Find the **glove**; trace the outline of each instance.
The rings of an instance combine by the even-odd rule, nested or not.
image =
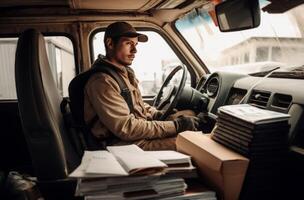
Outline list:
[[[216,121],[216,115],[212,116],[210,116],[210,113],[204,112],[197,114],[198,119],[199,117],[201,122],[200,125],[199,130],[200,130],[205,133],[210,133],[213,129],[214,125],[215,127]]]
[[[174,120],[174,123],[178,134],[179,133],[188,130],[193,131],[197,131],[199,127],[201,122],[200,123],[200,118],[193,116],[179,116],[178,118]]]
[[[208,117],[208,113],[207,113],[202,112],[197,115],[197,116],[200,120],[200,122],[206,124],[207,122]]]

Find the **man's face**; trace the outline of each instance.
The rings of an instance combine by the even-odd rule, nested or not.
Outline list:
[[[129,37],[121,37],[113,49],[113,57],[117,63],[127,66],[131,65],[137,51],[136,47],[138,43],[138,38],[136,37],[131,38]]]

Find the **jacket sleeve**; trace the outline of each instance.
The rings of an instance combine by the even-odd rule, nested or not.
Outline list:
[[[151,116],[151,119],[153,119],[155,114],[159,111],[154,107],[146,103],[144,103],[144,105],[146,109],[149,116]]]
[[[143,139],[151,139],[171,137],[176,135],[176,129],[173,121],[148,121],[145,119],[140,118],[136,118],[132,113],[131,115],[128,106],[124,99],[120,94],[120,90],[119,86],[109,75],[105,74],[101,74],[96,78],[88,82],[85,88],[90,101],[98,116],[100,121],[114,134],[121,139],[127,141],[133,141]]]

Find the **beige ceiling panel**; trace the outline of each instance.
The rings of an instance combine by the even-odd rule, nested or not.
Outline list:
[[[63,6],[68,6],[70,0],[0,0],[0,7],[4,7],[27,6]]]
[[[70,0],[71,2],[71,6],[76,9],[94,9],[109,10],[132,11],[136,10],[141,10],[141,8],[145,8],[148,5],[155,5],[155,3],[159,0]]]
[[[163,0],[151,0],[146,3],[148,4],[146,4],[142,7],[141,7],[139,11],[145,11],[150,9],[156,7],[156,5],[160,4],[158,3],[165,1]]]

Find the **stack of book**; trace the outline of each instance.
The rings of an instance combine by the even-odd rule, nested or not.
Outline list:
[[[168,163],[179,165],[172,168],[173,172],[191,172],[195,169],[191,164],[189,156],[174,151],[148,152],[144,151],[135,145],[128,145],[124,146],[111,146],[107,147],[107,151],[85,151],[81,164],[76,170],[69,175],[69,177],[78,179],[75,196],[84,196],[86,200],[134,199],[168,199],[172,198],[185,199],[201,199],[207,196],[209,199],[216,199],[213,191],[206,190],[193,193],[190,195],[185,193],[187,186],[183,178],[173,175],[168,176],[170,169],[162,160]],[[214,198],[209,198],[213,195]]]
[[[241,199],[254,199],[267,196],[268,195],[273,197],[273,194],[279,189],[284,178],[281,174],[284,174],[284,167],[286,163],[288,150],[288,139],[289,125],[288,120],[290,116],[287,114],[261,109],[247,104],[239,104],[220,107],[218,110],[218,118],[217,127],[213,130],[212,139],[237,152],[249,158],[250,160],[246,176],[241,195]]]
[[[167,165],[165,169],[165,177],[169,177],[188,178],[198,178],[197,171],[196,167],[193,166],[191,161],[191,157],[187,155],[175,151],[171,151],[167,150],[168,151],[146,151],[145,154],[153,157],[161,161]]]

